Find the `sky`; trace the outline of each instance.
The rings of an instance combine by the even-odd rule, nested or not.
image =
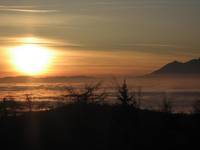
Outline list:
[[[0,76],[22,75],[11,66],[7,54],[8,47],[15,47],[23,43],[19,39],[32,38],[38,39],[36,44],[44,46],[55,51],[56,55],[53,61],[49,67],[49,71],[45,75],[53,76],[54,75],[133,75],[142,75],[152,71],[171,61],[177,60],[184,61],[194,58],[200,58],[200,16],[200,0],[0,0],[0,69]]]

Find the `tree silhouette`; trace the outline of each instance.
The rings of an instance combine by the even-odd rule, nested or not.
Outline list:
[[[138,87],[137,96],[137,107],[140,108],[141,107],[142,95],[142,87]]]
[[[200,114],[200,100],[196,100],[193,105],[193,112],[196,114]]]
[[[6,116],[11,115],[16,116],[18,105],[18,104],[12,96],[7,96],[3,98],[0,104],[0,109],[2,113],[3,118],[4,117],[8,117]]]
[[[119,101],[120,100],[122,104],[122,105],[127,106],[131,104],[133,107],[137,107],[137,102],[135,96],[135,94],[131,93],[130,92],[128,87],[127,84],[126,80],[124,80],[123,84],[120,86],[118,86],[118,93],[117,97]]]
[[[87,85],[86,84],[84,88],[80,88],[78,89],[73,87],[69,87],[68,86],[67,91],[69,94],[64,97],[66,97],[70,98],[72,101],[80,104],[87,104],[92,102],[94,103],[99,102],[104,100],[107,96],[106,92],[104,91],[100,92],[101,82],[97,82],[99,83]]]
[[[164,96],[162,104],[162,110],[160,111],[167,113],[172,113],[172,109],[173,107],[171,101],[170,102],[166,94],[164,94]]]
[[[32,112],[32,107],[33,107],[31,94],[27,94],[25,95],[26,99],[26,100],[28,107],[29,112]]]

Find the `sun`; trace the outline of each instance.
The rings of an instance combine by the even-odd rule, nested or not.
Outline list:
[[[42,74],[46,72],[48,68],[52,58],[52,54],[50,50],[48,49],[35,44],[25,44],[11,49],[11,59],[12,63],[15,67],[16,70],[27,75],[38,75]]]

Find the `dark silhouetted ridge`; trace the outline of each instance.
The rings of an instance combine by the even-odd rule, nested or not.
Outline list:
[[[200,74],[200,59],[193,59],[189,61],[184,63],[176,61],[170,63],[157,70],[150,74],[153,75],[162,75],[179,74],[187,75],[190,74]]]

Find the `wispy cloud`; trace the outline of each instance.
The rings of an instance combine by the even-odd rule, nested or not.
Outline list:
[[[180,46],[175,45],[171,44],[167,44],[155,43],[141,43],[135,44],[137,43],[133,44],[135,43],[131,44],[123,44],[120,46],[131,47],[159,47],[174,48],[180,48]]]
[[[30,44],[43,45],[43,46],[59,48],[76,47],[81,47],[82,45],[70,42],[68,42],[60,40],[50,39],[37,37],[29,36],[26,36],[22,37],[0,37],[0,43],[1,45],[5,44],[8,45],[13,45]]]
[[[21,7],[19,6],[8,6],[0,5],[0,11],[13,12],[19,12],[34,13],[51,13],[58,12],[58,10],[48,9],[34,9],[34,7],[26,6]]]

